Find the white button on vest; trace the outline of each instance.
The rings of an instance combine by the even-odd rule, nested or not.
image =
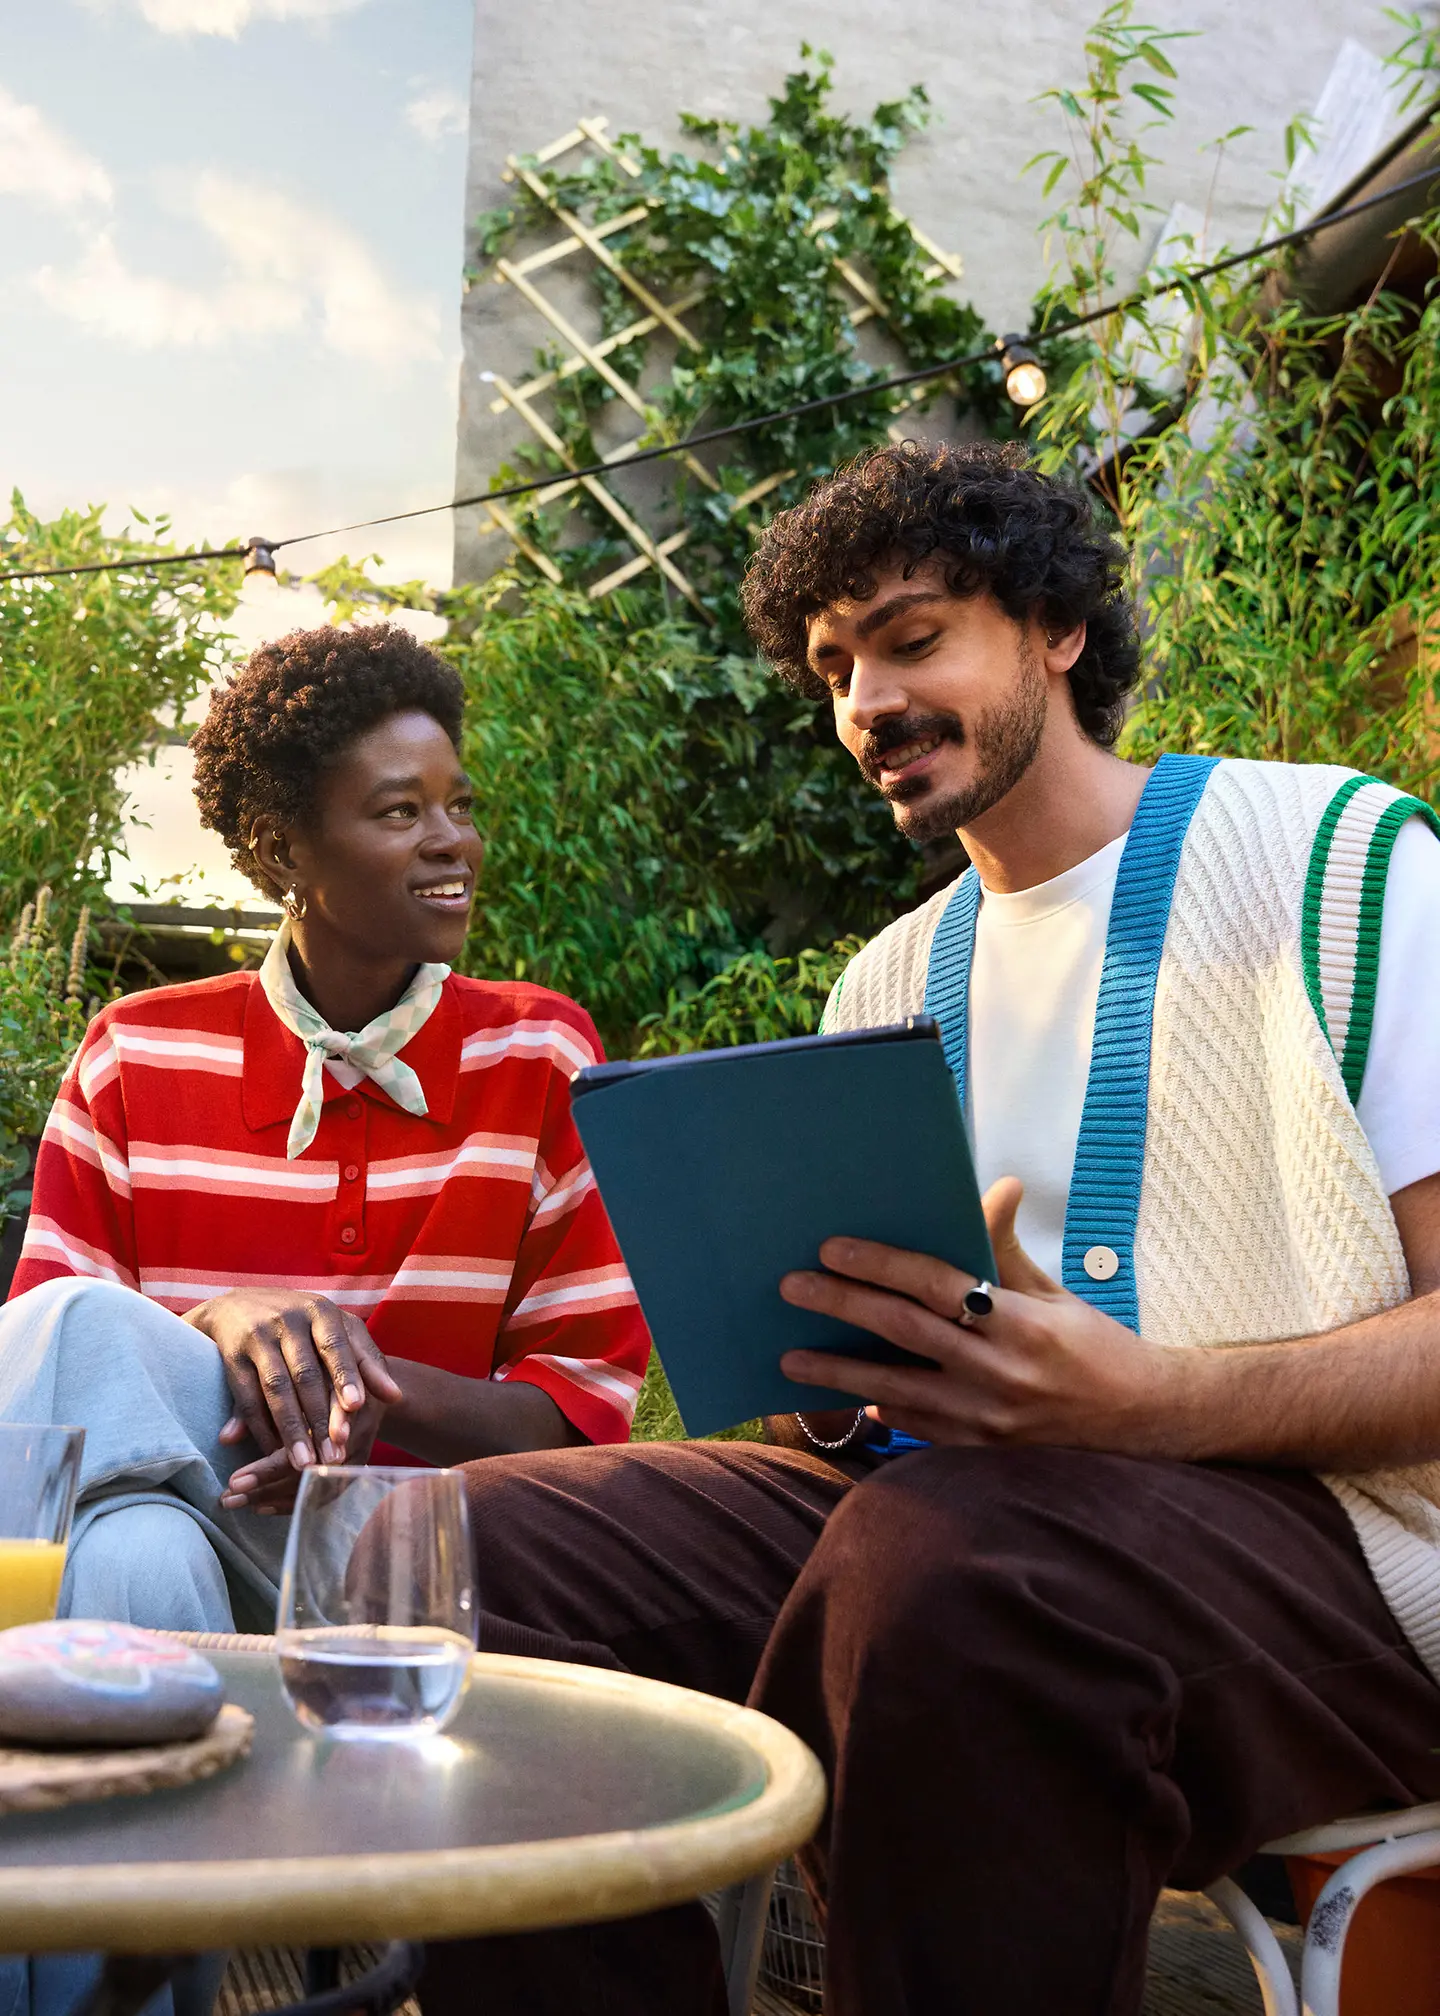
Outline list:
[[[1083,1267],[1088,1277],[1096,1281],[1108,1281],[1118,1272],[1120,1262],[1115,1251],[1107,1246],[1097,1245],[1087,1250],[1083,1257]]]

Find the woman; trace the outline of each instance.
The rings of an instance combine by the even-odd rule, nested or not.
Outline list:
[[[85,1470],[61,1609],[174,1629],[272,1628],[285,1519],[302,1470],[316,1460],[454,1462],[501,1453],[626,1439],[649,1348],[642,1320],[570,1118],[568,1077],[602,1053],[590,1019],[572,1002],[538,987],[464,979],[449,970],[464,944],[481,852],[459,750],[463,694],[457,675],[404,630],[302,631],[261,649],[213,698],[193,742],[200,812],[256,884],[286,915],[261,969],[126,996],[95,1018],[61,1087],[37,1160],[32,1215],[10,1302],[0,1317],[0,1418],[78,1422],[87,1427]]]

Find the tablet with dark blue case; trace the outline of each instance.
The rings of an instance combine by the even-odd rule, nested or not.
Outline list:
[[[817,1268],[822,1241],[845,1233],[933,1255],[978,1276],[993,1277],[994,1268],[959,1099],[934,1020],[919,1015],[896,1026],[582,1069],[572,1081],[574,1119],[686,1428],[700,1436],[762,1414],[855,1405],[854,1395],[795,1384],[779,1370],[781,1353],[802,1347],[891,1362],[909,1357],[873,1334],[782,1301],[777,1283],[790,1270]]]

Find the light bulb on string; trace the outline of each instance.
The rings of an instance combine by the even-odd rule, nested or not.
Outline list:
[[[256,534],[245,541],[242,577],[242,592],[248,596],[258,593],[265,595],[278,590],[279,582],[272,542]]]
[[[1036,354],[1017,333],[998,338],[996,346],[1000,353],[1006,392],[1013,403],[1026,410],[1039,403],[1047,394],[1047,378]]]

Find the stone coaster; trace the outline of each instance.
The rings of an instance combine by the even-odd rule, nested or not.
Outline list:
[[[115,1746],[172,1742],[201,1736],[214,1721],[225,1695],[217,1670],[196,1651],[161,1635],[124,1624],[61,1619],[0,1630],[0,1744]]]
[[[112,1750],[80,1750],[0,1749],[0,1812],[41,1811],[87,1801],[173,1789],[214,1775],[249,1753],[254,1729],[254,1717],[234,1704],[225,1704],[204,1736],[174,1743]]]

